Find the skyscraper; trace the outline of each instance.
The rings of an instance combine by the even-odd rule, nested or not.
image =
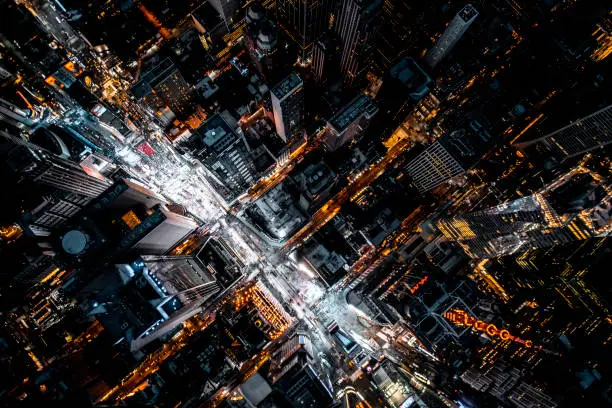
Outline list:
[[[232,25],[234,21],[234,17],[237,11],[241,5],[241,0],[211,0],[210,3],[215,9],[219,14],[224,22],[228,30],[229,30]]]
[[[330,34],[324,36],[313,44],[312,70],[316,81],[332,83],[339,78],[340,68],[340,62],[341,50],[340,45],[334,35],[330,33]]]
[[[359,136],[368,126],[374,116],[378,111],[378,107],[367,95],[363,94],[354,99],[327,122],[327,133],[325,141],[326,147],[330,150],[335,150]]]
[[[436,141],[429,146],[406,166],[406,170],[412,179],[414,184],[419,191],[425,192],[435,188],[454,177],[464,172],[475,164],[484,152],[493,138],[486,125],[479,120],[472,120],[464,126],[443,135]]]
[[[607,145],[612,143],[612,104],[583,118],[577,120],[562,128],[540,138],[522,143],[518,143],[517,147],[522,148],[526,148],[533,146],[537,149],[549,154],[557,161],[561,162]]]
[[[150,278],[154,285],[159,291],[161,297],[177,296],[184,306],[202,298],[208,298],[214,293],[218,291],[218,286],[213,276],[205,268],[205,267],[198,258],[190,256],[169,256],[143,255],[141,258],[144,263],[145,275]]]
[[[158,323],[142,333],[132,341],[131,347],[133,351],[141,348],[173,329],[179,324],[199,312],[205,303],[221,290],[215,279],[198,258],[190,256],[145,256],[135,263],[142,267],[142,275],[155,291],[160,299],[156,308],[163,318]]]
[[[468,255],[474,258],[493,258],[526,251],[532,248],[541,248],[594,237],[608,236],[612,230],[611,208],[612,196],[610,182],[583,168],[579,167],[565,174],[536,194],[518,199],[483,210],[460,216],[439,220],[436,225],[448,240],[457,242],[462,246]]]
[[[275,388],[282,392],[288,400],[293,402],[293,406],[307,407],[326,406],[333,400],[333,396],[325,382],[320,377],[316,370],[316,363],[311,339],[304,328],[298,327],[297,331],[276,350],[271,355],[271,363],[270,376]]]
[[[330,18],[335,4],[334,0],[280,0],[276,2],[276,11],[277,19],[281,27],[285,29],[291,38],[297,45],[299,49],[301,59],[305,60],[309,58],[313,42],[330,26]]]
[[[71,161],[56,155],[14,136],[0,130],[1,135],[0,144],[4,144],[5,148],[6,161],[12,170],[22,174],[34,182],[67,192],[74,193],[90,197],[95,197],[107,189],[111,185],[109,181],[88,175],[81,166]]]
[[[100,265],[113,260],[116,256],[131,252],[142,254],[163,255],[198,227],[197,223],[189,217],[170,211],[166,205],[166,200],[142,186],[127,180],[120,180],[89,203],[56,234],[54,241],[58,253],[66,263],[77,265],[94,263]]]
[[[273,22],[268,19],[265,13],[265,8],[258,2],[252,2],[247,9],[245,18],[246,22],[245,38],[246,46],[252,61],[258,71],[264,75],[269,74],[272,70],[273,60],[273,56],[276,52],[277,46],[277,29]]]
[[[413,180],[413,182],[419,191],[428,191],[438,186],[448,180],[466,171],[461,165],[438,140],[430,145],[427,149],[410,162],[406,168],[407,172]]]
[[[191,89],[189,85],[185,80],[170,58],[166,58],[161,61],[153,64],[150,68],[141,74],[139,79],[132,87],[132,91],[137,100],[142,101],[155,111],[162,111],[168,106],[175,114],[183,114],[189,111],[191,96]]]
[[[288,142],[298,137],[301,132],[302,119],[304,110],[303,81],[294,71],[292,73],[272,88],[271,93],[273,112],[276,129],[278,135],[283,141]]]
[[[230,204],[246,191],[257,180],[258,174],[250,155],[250,149],[243,136],[237,134],[223,118],[219,113],[211,117],[190,136],[186,139],[177,141],[179,149],[188,152],[204,166],[208,176],[216,191],[226,203]]]
[[[462,337],[468,336],[471,331],[468,327],[457,327],[443,317],[447,311],[457,308],[468,311],[473,315],[472,311],[478,303],[477,288],[469,281],[453,281],[437,280],[427,271],[414,266],[402,275],[387,276],[366,297],[372,299],[389,321],[395,323],[407,314],[413,333],[426,349],[436,353],[441,352],[453,342],[459,342]]]
[[[346,83],[351,84],[359,74],[363,72],[368,66],[368,59],[370,58],[377,25],[382,5],[382,0],[342,0],[342,2],[337,20],[336,31],[341,43],[342,49],[340,64],[340,69]]]
[[[432,49],[427,54],[425,58],[428,65],[433,68],[444,58],[448,55],[452,49],[464,34],[477,17],[479,12],[470,4],[468,4],[460,10],[447,27]]]

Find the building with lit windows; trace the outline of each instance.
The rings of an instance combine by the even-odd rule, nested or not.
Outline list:
[[[289,142],[298,138],[302,132],[302,120],[304,112],[303,80],[293,71],[291,74],[282,80],[271,89],[272,106],[277,135],[285,142]]]
[[[399,268],[386,276],[369,294],[388,322],[395,323],[401,319],[409,320],[413,334],[423,347],[433,353],[442,353],[453,343],[459,343],[470,335],[471,328],[464,326],[457,326],[443,316],[447,311],[457,308],[468,311],[472,317],[479,300],[477,289],[471,282],[466,280],[450,281],[443,279],[436,279],[430,272],[415,266],[408,268]]]
[[[598,175],[583,168],[579,167],[563,175],[536,194],[511,201],[483,210],[438,221],[436,225],[447,239],[458,243],[472,258],[493,258],[526,251],[532,248],[542,248],[574,241],[609,235],[612,228],[610,213],[612,202],[612,195],[609,182]]]
[[[436,141],[430,145],[406,166],[406,170],[412,179],[415,186],[420,192],[429,191],[450,180],[454,177],[463,173],[478,161],[492,140],[492,136],[485,124],[479,120],[471,120],[464,126],[444,134]]]
[[[378,25],[383,3],[381,0],[342,0],[337,18],[337,22],[335,26],[337,35],[341,43],[342,51],[340,63],[340,67],[345,83],[350,85],[355,79],[368,68],[370,59],[373,49],[376,30]]]
[[[328,150],[333,151],[359,137],[367,128],[374,116],[379,111],[377,106],[366,94],[361,94],[350,102],[327,122],[327,131],[325,141],[325,145]]]
[[[276,26],[271,20],[267,18],[265,8],[258,2],[252,2],[247,9],[245,18],[246,24],[245,36],[246,48],[253,63],[259,72],[266,75],[272,72],[274,56],[277,50],[278,35]]]
[[[559,404],[541,390],[523,381],[525,376],[522,371],[514,367],[509,366],[502,361],[498,361],[493,365],[484,369],[473,367],[467,370],[460,376],[461,380],[474,389],[480,392],[486,393],[496,398],[500,401],[507,402],[518,408],[555,408]]]
[[[390,360],[384,359],[371,374],[371,381],[383,396],[388,406],[395,408],[408,407],[413,405],[420,406],[424,406],[417,393],[410,385],[408,380],[401,373]]]
[[[144,264],[145,274],[155,285],[162,297],[176,296],[184,304],[189,304],[199,299],[208,298],[219,290],[215,280],[211,273],[207,270],[205,265],[196,257],[188,256],[176,256],[168,255],[164,256],[150,255],[143,255],[141,258]]]
[[[6,161],[12,170],[25,176],[34,182],[48,186],[52,188],[89,197],[94,197],[106,190],[111,183],[103,178],[98,178],[88,175],[80,165],[7,133],[1,132],[3,137],[0,143],[5,143],[8,149],[6,153]]]
[[[161,316],[155,323],[137,336],[131,344],[131,350],[138,350],[163,335],[171,331],[178,325],[202,310],[208,301],[216,295],[221,289],[214,276],[206,266],[197,257],[189,256],[167,256],[143,255],[129,265],[119,265],[118,269],[124,273],[134,269],[138,272],[137,277],[141,287],[147,286],[153,289],[151,296],[156,309]]]
[[[132,87],[132,92],[136,99],[143,102],[156,112],[163,112],[166,106],[176,114],[183,114],[188,113],[191,107],[191,88],[170,58],[166,58],[158,62],[153,63],[151,67],[141,74],[137,82]]]
[[[432,49],[426,55],[425,60],[430,67],[433,68],[443,59],[447,56],[478,16],[478,12],[470,3],[461,9],[448,25]]]
[[[612,104],[585,117],[579,119],[562,128],[542,137],[529,141],[520,143],[516,146],[522,149],[534,148],[541,153],[552,156],[555,161],[562,162],[571,158],[579,156],[612,143]]]
[[[466,171],[461,165],[438,140],[436,141],[417,157],[409,163],[406,169],[411,178],[419,191],[428,191],[436,187],[454,177]]]

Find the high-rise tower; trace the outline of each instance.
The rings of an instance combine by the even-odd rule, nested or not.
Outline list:
[[[577,120],[564,127],[542,137],[534,140],[518,144],[517,147],[522,148],[528,148],[532,146],[546,154],[547,152],[554,159],[559,162],[572,158],[612,143],[612,104],[592,114]]]
[[[336,32],[341,42],[342,50],[340,65],[341,72],[346,84],[351,84],[357,76],[365,70],[368,66],[368,60],[371,55],[371,52],[382,5],[382,0],[343,0],[337,19]]]
[[[48,151],[0,130],[0,144],[5,143],[6,161],[13,171],[21,173],[34,182],[67,192],[74,193],[90,197],[95,197],[107,189],[110,184],[106,179],[93,177],[87,174],[81,166],[71,161],[56,155]]]
[[[234,16],[241,5],[241,0],[211,0],[210,3],[215,9],[219,14],[224,22],[228,30],[229,30],[234,21]]]
[[[132,87],[132,92],[137,99],[144,102],[155,111],[163,111],[167,106],[175,113],[182,114],[188,111],[191,98],[191,89],[189,85],[185,80],[170,58],[165,58],[140,75],[139,79]]]
[[[609,182],[598,175],[579,166],[562,176],[536,194],[520,198],[494,207],[464,215],[440,220],[436,224],[447,239],[457,242],[462,246],[468,255],[474,258],[493,258],[526,251],[530,249],[548,247],[573,241],[609,235],[612,230],[612,189]]]
[[[304,109],[303,82],[301,78],[294,72],[292,73],[276,85],[271,90],[272,104],[275,124],[277,133],[282,140],[286,142],[298,137],[301,131],[302,119]]]
[[[376,104],[367,95],[363,94],[354,99],[328,121],[325,142],[326,147],[330,150],[335,150],[359,136],[368,126],[374,116],[378,111]]]
[[[432,49],[427,54],[425,58],[428,65],[433,68],[444,58],[445,58],[478,16],[478,12],[471,4],[467,4],[464,8],[460,10],[447,27]]]
[[[341,50],[340,45],[333,33],[328,33],[316,42],[313,46],[312,69],[316,81],[320,83],[333,83],[339,79],[340,69],[340,62]]]
[[[408,163],[406,169],[417,189],[422,192],[432,190],[452,178],[464,172],[475,164],[487,148],[492,137],[486,125],[479,120],[471,120],[467,125],[442,135],[439,139],[430,145],[414,159]]]
[[[277,19],[281,27],[284,28],[299,48],[300,54],[300,58],[304,61],[308,59],[311,51],[313,42],[329,27],[335,1],[331,0],[278,0],[276,3],[276,9]]]

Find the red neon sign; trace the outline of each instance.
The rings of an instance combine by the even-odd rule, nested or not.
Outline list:
[[[411,294],[413,294],[422,286],[426,283],[428,279],[428,275],[426,275],[418,282],[412,287],[409,289]]]
[[[459,326],[464,326],[471,327],[476,331],[483,332],[492,337],[498,337],[503,340],[510,340],[514,342],[522,344],[528,348],[536,347],[537,348],[542,348],[538,346],[534,346],[532,340],[525,340],[511,334],[508,330],[504,329],[500,330],[493,324],[484,322],[470,315],[466,311],[459,309],[451,309],[444,313],[444,317],[448,320]]]

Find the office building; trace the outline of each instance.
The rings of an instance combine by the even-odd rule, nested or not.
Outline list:
[[[208,311],[219,293],[226,291],[239,282],[244,276],[244,264],[229,245],[222,240],[210,238],[195,256],[159,256],[143,255],[132,265],[143,269],[143,275],[148,283],[154,288],[157,295],[161,301],[156,306],[165,319],[132,341],[130,347],[132,351],[138,350],[176,328],[178,324],[183,322],[197,313],[204,311]]]
[[[430,67],[433,68],[438,65],[439,62],[447,56],[478,16],[478,12],[470,3],[461,9],[446,28],[432,49],[428,51],[425,60]]]
[[[510,402],[517,408],[556,408],[558,405],[552,398],[537,388],[522,381],[507,397]]]
[[[311,340],[305,329],[299,327],[293,335],[270,355],[271,365],[269,375],[272,381],[273,387],[284,394],[294,407],[311,407],[326,406],[332,402],[333,398],[332,392],[317,371],[316,363]]]
[[[278,23],[289,35],[298,48],[302,62],[306,62],[309,59],[313,43],[323,32],[329,28],[331,16],[334,10],[335,0],[280,0],[275,2],[276,6],[276,14]]]
[[[191,88],[170,58],[166,58],[160,61],[151,61],[152,66],[140,74],[138,81],[132,87],[132,92],[136,99],[143,102],[155,112],[163,112],[167,107],[175,113],[181,115],[189,112],[191,105]]]
[[[25,234],[39,236],[47,236],[79,212],[91,199],[91,197],[73,193],[67,193],[60,190],[54,190],[46,194],[41,194],[36,206],[24,211],[19,223]]]
[[[357,97],[350,102],[327,122],[325,145],[328,150],[333,151],[359,137],[367,128],[375,114],[378,112],[378,107],[367,95],[363,94]]]
[[[612,143],[612,105],[611,105],[592,114],[574,121],[568,125],[540,138],[518,144],[517,147],[524,149],[532,146],[541,153],[548,155],[558,163],[584,154]]]
[[[315,80],[319,83],[333,83],[340,78],[340,66],[341,48],[338,41],[333,33],[328,33],[318,40],[313,45],[312,68]]]
[[[178,325],[202,310],[206,303],[220,291],[220,287],[215,278],[201,261],[195,256],[167,256],[143,255],[133,263],[134,267],[142,269],[142,278],[155,290],[155,307],[162,317],[133,340],[130,346],[132,351],[138,350],[172,330]]]
[[[368,68],[370,59],[373,49],[375,36],[382,6],[382,0],[342,0],[339,13],[337,17],[336,30],[337,35],[341,43],[342,51],[340,62],[341,73],[346,84],[350,85],[362,73]]]
[[[471,120],[467,125],[446,133],[430,145],[406,166],[406,170],[412,179],[415,186],[419,191],[424,192],[431,190],[446,182],[470,168],[477,162],[490,144],[492,136],[486,125],[477,120]]]
[[[258,2],[252,2],[247,9],[245,18],[246,22],[245,38],[246,48],[253,63],[259,72],[265,76],[272,72],[274,55],[277,50],[277,44],[278,38],[277,29],[273,22],[267,18],[265,8]]]
[[[103,265],[118,256],[129,253],[161,255],[166,253],[197,228],[198,224],[193,219],[171,211],[166,205],[166,200],[140,185],[127,180],[120,180],[110,187],[99,196],[91,201],[74,217],[62,227],[54,237],[54,244],[58,253],[65,263],[73,265],[92,264]]]
[[[302,121],[304,110],[303,81],[294,71],[291,74],[277,84],[271,90],[272,106],[277,135],[285,142],[289,142],[299,138],[302,132]]]
[[[207,175],[211,183],[224,202],[230,204],[249,189],[258,178],[258,173],[251,158],[251,150],[243,136],[237,134],[223,118],[219,113],[211,117],[186,139],[179,140],[177,144],[180,149],[189,153],[204,166]]]
[[[167,297],[176,296],[184,306],[202,298],[207,298],[218,291],[218,286],[214,278],[211,274],[197,257],[189,256],[171,256],[143,255],[141,258],[144,264],[145,274],[153,282],[161,297]]]
[[[417,392],[411,387],[409,381],[400,372],[393,362],[386,358],[371,372],[371,381],[384,397],[387,406],[397,408],[413,406],[428,406],[420,400]],[[355,406],[362,406],[358,404]]]
[[[452,178],[466,171],[460,164],[439,141],[436,141],[409,163],[406,169],[417,189],[422,192],[428,191],[438,186]]]
[[[242,1],[240,0],[211,0],[210,3],[213,7],[218,13],[225,24],[228,31],[230,30],[234,22],[236,12],[240,9]]]
[[[469,214],[439,220],[436,225],[448,240],[459,243],[470,257],[477,258],[493,258],[526,251],[533,248],[542,248],[574,241],[609,235],[612,228],[612,222],[609,209],[612,202],[612,197],[609,182],[598,175],[583,168],[578,167],[560,177],[537,193]]]
[[[433,279],[429,272],[419,267],[412,267],[399,276],[395,275],[386,276],[368,295],[390,323],[396,323],[401,318],[407,318],[411,323],[413,334],[430,352],[441,353],[451,344],[460,342],[471,333],[471,328],[457,326],[443,317],[447,311],[456,308],[467,311],[472,315],[478,301],[477,288],[469,281],[440,281]]]
[[[433,80],[429,76],[412,57],[406,57],[390,68],[389,72],[392,79],[391,84],[393,87],[397,87],[397,91],[410,97],[411,100],[418,101],[425,97],[429,93]]]
[[[57,155],[5,132],[0,132],[3,137],[0,141],[4,148],[4,153],[6,162],[12,171],[23,175],[36,184],[41,184],[56,189],[89,197],[97,196],[109,187],[110,182],[104,179],[91,176],[78,164]]]
[[[502,402],[508,402],[513,406],[519,408],[554,408],[559,405],[548,395],[541,390],[529,384],[524,381],[525,374],[520,370],[514,367],[509,366],[502,361],[496,361],[494,364],[483,369],[473,367],[467,370],[460,376],[461,380],[474,389],[480,392],[487,393]]]

